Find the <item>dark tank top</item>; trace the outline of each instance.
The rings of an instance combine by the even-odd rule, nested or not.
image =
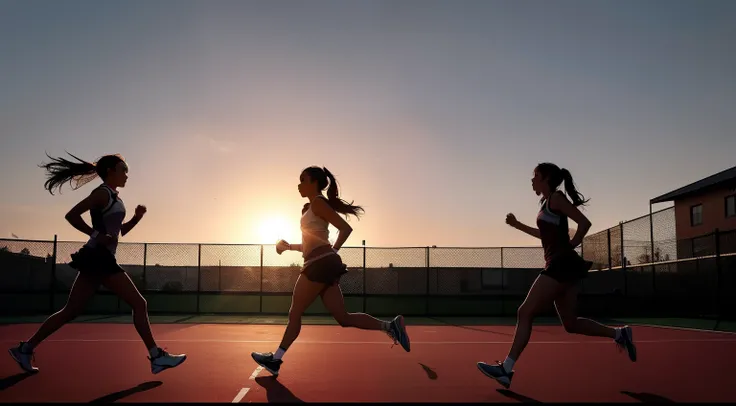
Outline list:
[[[552,260],[561,256],[569,254],[573,249],[570,242],[568,222],[567,216],[551,209],[549,205],[549,198],[543,202],[537,218],[537,226],[539,230],[543,248],[546,265],[550,264]]]

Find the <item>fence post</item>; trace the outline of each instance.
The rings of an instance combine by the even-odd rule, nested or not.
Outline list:
[[[695,245],[694,240],[695,242],[695,237],[691,238],[690,239],[691,250],[690,253],[690,258],[694,258],[696,257],[695,252]],[[698,262],[699,261],[696,261],[696,265]],[[697,269],[696,270],[697,272]]]
[[[49,290],[49,314],[54,313],[55,285],[56,287],[56,273],[57,251],[57,235],[54,235],[52,254],[51,265],[51,274]]]
[[[656,297],[656,268],[654,264],[655,260],[654,259],[655,252],[654,251],[654,246],[653,223],[653,218],[652,207],[651,202],[649,206],[650,210],[649,216],[650,222],[650,259],[652,270],[652,294],[653,298]]]
[[[580,246],[580,255],[583,259],[584,257],[584,243],[585,239],[584,237],[581,241]]]
[[[262,243],[260,246],[260,263],[259,294],[259,313],[263,313],[263,284],[264,262],[264,247]]]
[[[425,309],[425,316],[429,316],[430,304],[430,248],[428,245],[426,248],[426,286]]]
[[[620,253],[622,268],[624,284],[624,294],[626,297],[628,293],[627,272],[627,258],[625,257],[624,242],[624,222],[620,222]]]
[[[501,291],[505,293],[505,279],[504,256],[504,247],[501,247],[501,270],[500,268],[501,276]],[[505,311],[506,295],[500,295],[501,301],[501,307],[500,316],[503,317],[505,316]]]
[[[504,257],[504,249],[502,246],[501,249],[501,291],[505,290],[505,282]]]
[[[716,299],[717,319],[716,324],[714,328],[716,331],[719,327],[722,317],[723,310],[722,303],[722,288],[721,290],[722,280],[721,254],[720,239],[720,233],[718,228],[716,228],[714,233],[715,241],[716,269],[717,273],[716,277]]]
[[[143,263],[142,280],[143,288],[144,292],[148,290],[147,283],[147,274],[146,270],[147,266],[147,243],[144,243]]]
[[[607,245],[608,259],[608,263],[609,271],[611,270],[612,266],[612,256],[611,235],[611,228],[607,229]]]
[[[200,301],[201,279],[201,244],[198,244],[198,255],[197,274],[198,278],[197,279],[197,286],[196,307],[196,313],[200,315]]]
[[[362,239],[363,253],[363,313],[367,313],[367,279],[366,258],[367,250],[366,245],[366,241]]]

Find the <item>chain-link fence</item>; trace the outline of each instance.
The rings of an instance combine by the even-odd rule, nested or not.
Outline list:
[[[674,227],[667,226],[671,212],[661,211],[643,219],[637,219],[587,237],[577,252],[594,263],[594,268],[581,284],[582,297],[597,298],[601,309],[625,309],[629,313],[676,314],[733,315],[736,286],[736,231],[712,233],[698,238],[678,241],[672,237]],[[437,311],[462,315],[483,312],[513,313],[544,265],[542,247],[464,248],[435,247],[385,248],[360,246],[341,248],[340,255],[350,271],[340,281],[345,297],[358,297],[351,305],[365,312],[376,306],[388,309],[394,306],[408,308],[407,312],[430,315]],[[273,245],[121,243],[117,251],[118,261],[148,300],[152,311],[247,313],[285,312],[303,261],[300,252],[276,253]],[[19,303],[32,297],[34,311],[50,311],[63,305],[76,277],[76,271],[69,266],[70,255],[82,247],[82,242],[0,239],[0,301],[5,309],[19,309]],[[128,309],[119,300],[109,311],[120,311]],[[654,235],[655,241],[647,240],[647,235]],[[102,286],[99,292],[110,294]]]
[[[585,259],[593,262],[596,269],[609,269],[624,266],[631,266],[698,257],[699,253],[692,248],[694,239],[677,240],[675,225],[675,214],[674,207],[670,207],[639,218],[623,222],[618,225],[585,237],[581,245],[580,249]]]

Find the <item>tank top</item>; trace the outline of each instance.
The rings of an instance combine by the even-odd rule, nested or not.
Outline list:
[[[104,207],[91,209],[90,212],[92,223],[92,228],[101,234],[108,234],[114,237],[118,237],[120,233],[126,214],[126,210],[123,202],[118,195],[118,193],[105,184],[101,184],[97,189],[104,189],[108,194],[108,202]],[[95,238],[90,238],[85,245],[89,247],[97,247],[97,242]],[[111,253],[116,254],[117,242],[115,242],[106,247]]]
[[[553,210],[549,206],[549,199],[546,199],[543,203],[537,217],[537,226],[539,230],[543,248],[545,261],[547,265],[556,258],[562,255],[569,254],[573,249],[570,242],[568,220],[567,216]]]
[[[302,234],[302,254],[305,259],[313,249],[325,245],[330,245],[329,236],[329,223],[312,212],[311,203],[301,217],[300,226]],[[325,198],[320,196],[319,198],[326,200]]]

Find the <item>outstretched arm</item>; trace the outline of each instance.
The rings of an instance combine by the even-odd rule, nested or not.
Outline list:
[[[135,213],[131,220],[123,224],[121,228],[121,234],[124,236],[132,230],[140,221],[143,217],[147,211],[147,207],[140,205],[136,207]]]
[[[542,238],[538,229],[526,225],[518,221],[513,214],[509,213],[506,219],[506,223],[515,228],[527,234],[536,238]]]
[[[290,244],[284,240],[282,238],[276,245],[276,250],[278,254],[280,254],[285,251],[289,250],[290,251],[297,251],[301,252],[302,250],[302,244]]]

